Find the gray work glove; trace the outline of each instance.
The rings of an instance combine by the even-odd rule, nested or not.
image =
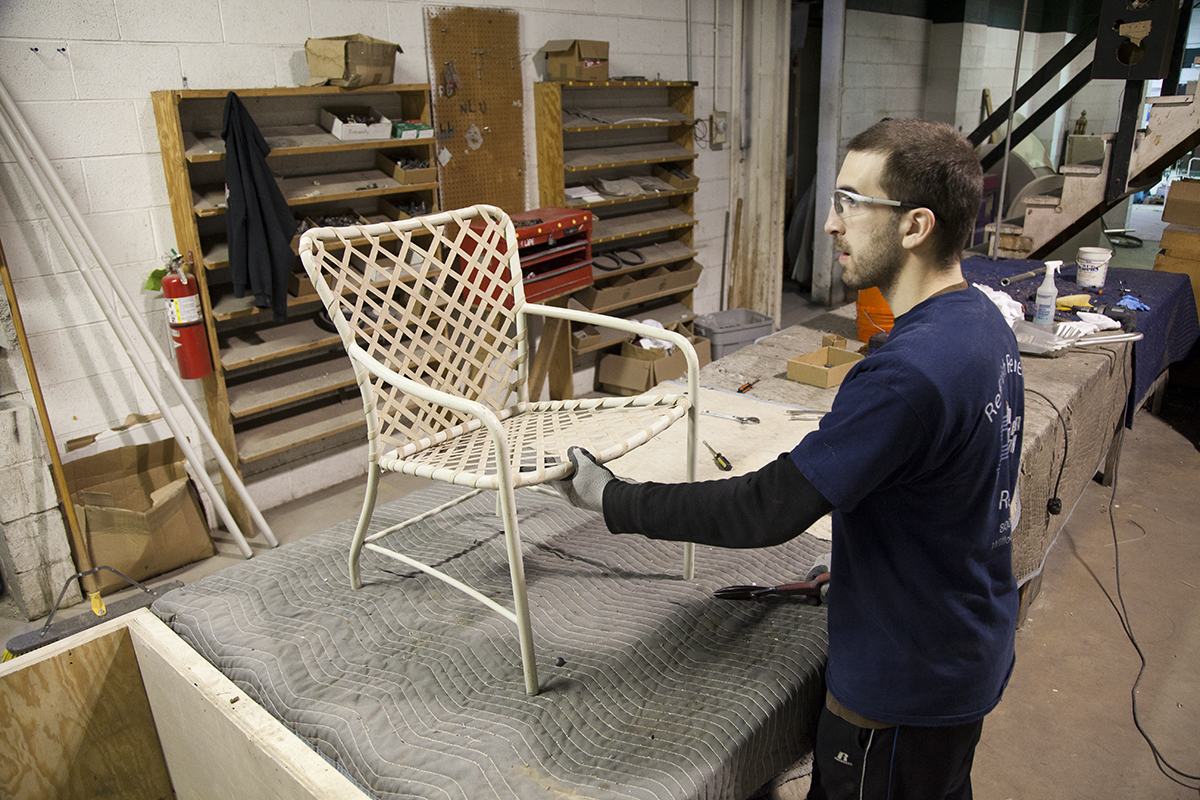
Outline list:
[[[831,553],[825,553],[818,556],[814,561],[812,566],[805,577],[805,581],[810,581],[822,574],[826,572],[830,572],[831,557]]]
[[[586,450],[580,447],[575,446],[568,448],[568,457],[575,468],[574,475],[569,479],[549,482],[571,505],[588,510],[603,513],[603,499],[604,489],[610,481],[617,479],[611,471],[596,462],[593,456]]]

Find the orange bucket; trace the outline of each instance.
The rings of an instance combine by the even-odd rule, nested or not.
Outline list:
[[[862,342],[867,342],[872,335],[881,332],[890,332],[893,326],[894,318],[890,307],[877,287],[873,287],[859,291],[856,303],[857,313],[857,339]]]

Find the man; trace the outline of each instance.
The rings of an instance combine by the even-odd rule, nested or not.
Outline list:
[[[999,310],[961,277],[960,256],[981,204],[982,174],[972,146],[949,125],[912,120],[884,120],[851,140],[824,229],[835,236],[845,285],[855,290],[879,286],[896,318],[886,345],[851,369],[819,429],[756,473],[720,481],[673,485],[624,483],[575,447],[570,452],[577,474],[560,487],[575,504],[603,512],[609,530],[728,547],[762,547],[787,541],[833,510],[826,706],[818,723],[812,798],[971,798],[970,771],[984,716],[997,704],[1012,668],[1018,594],[1011,570],[1011,531],[1020,509],[1016,496],[1023,410],[1023,379],[1016,341]]]

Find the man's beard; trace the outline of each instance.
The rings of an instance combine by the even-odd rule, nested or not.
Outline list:
[[[840,237],[835,237],[834,247],[851,255],[852,271],[843,270],[842,281],[847,288],[857,290],[878,287],[883,294],[888,295],[896,285],[903,262],[903,251],[896,231],[885,225],[867,239],[867,243],[851,254],[847,249],[845,241]]]

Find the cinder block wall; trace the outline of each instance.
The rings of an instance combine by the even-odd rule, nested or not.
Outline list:
[[[949,122],[967,134],[979,125],[983,89],[989,89],[995,110],[1010,98],[1019,31],[966,22],[933,24],[929,19],[849,8],[846,13],[841,154],[851,137],[883,117],[921,117]],[[1058,155],[1064,133],[1073,130],[1075,119],[1086,109],[1091,133],[1116,132],[1123,81],[1093,81],[1057,114],[1035,132],[1049,154]],[[1022,42],[1018,84],[1025,82],[1074,35],[1062,32],[1026,33]],[[1063,74],[1016,111],[1024,116],[1035,110],[1092,60],[1092,47],[1088,47]]]
[[[196,0],[185,4],[130,0],[8,0],[0,4],[0,74],[127,289],[139,301],[137,310],[169,351],[161,297],[140,291],[146,276],[175,244],[150,98],[151,91],[170,88],[221,89],[298,85],[309,78],[302,48],[306,38],[360,32],[401,44],[395,77],[398,82],[428,82],[422,3],[411,0]],[[129,414],[157,411],[6,146],[0,143],[0,228],[60,450],[67,440],[116,426]],[[527,207],[538,206],[532,92],[545,62],[535,54],[548,39],[579,37],[610,41],[610,71],[679,80],[687,78],[686,5],[684,1],[517,2],[500,4],[520,13],[527,136]],[[733,0],[693,2],[693,78],[698,81],[695,113],[703,119],[712,111],[714,92],[722,110],[728,110]],[[703,180],[696,199],[698,259],[708,267],[696,296],[698,311],[717,309],[730,151],[700,150],[696,170]],[[249,487],[260,507],[270,507],[363,472],[366,450],[337,453],[250,483]],[[719,14],[719,59],[714,66],[713,13]],[[198,405],[204,407],[199,382],[191,388]],[[164,394],[173,401],[170,385],[161,380]]]

